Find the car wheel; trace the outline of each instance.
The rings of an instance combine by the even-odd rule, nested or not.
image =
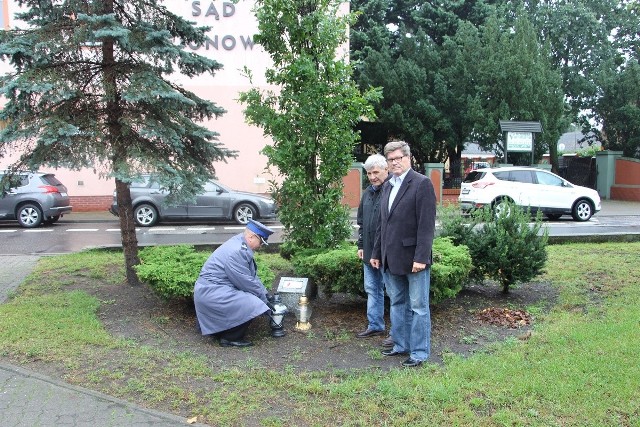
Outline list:
[[[510,214],[511,208],[511,204],[508,199],[502,199],[494,203],[493,209],[494,215],[497,218],[506,216],[507,218]]]
[[[33,228],[38,227],[42,223],[43,219],[43,215],[41,209],[37,205],[33,204],[26,204],[19,207],[17,216],[19,224],[23,227],[28,228]]]
[[[590,202],[584,199],[581,199],[576,202],[573,207],[572,212],[572,216],[575,221],[588,221],[592,217],[593,213],[593,208]]]
[[[545,214],[546,217],[550,220],[557,220],[563,215],[561,214]]]
[[[234,208],[233,215],[234,220],[239,224],[244,225],[248,223],[250,219],[256,218],[256,210],[251,204],[247,203],[241,203]]]
[[[134,208],[134,217],[137,224],[143,227],[148,227],[152,226],[156,224],[158,220],[158,211],[153,205],[149,204],[140,204]]]

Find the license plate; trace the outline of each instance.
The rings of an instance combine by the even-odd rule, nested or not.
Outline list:
[[[63,197],[66,197],[67,195],[67,193],[65,192],[59,194]]]

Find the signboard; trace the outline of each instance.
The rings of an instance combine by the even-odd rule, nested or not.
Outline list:
[[[531,152],[533,149],[533,132],[507,132],[507,151],[518,152]]]

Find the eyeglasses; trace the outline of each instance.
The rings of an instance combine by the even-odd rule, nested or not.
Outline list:
[[[392,163],[397,162],[395,161],[399,162],[405,157],[407,157],[404,155],[402,156],[401,156],[393,158],[389,158],[387,159],[387,163],[391,164]]]

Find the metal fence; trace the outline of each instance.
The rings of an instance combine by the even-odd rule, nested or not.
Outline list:
[[[594,189],[596,189],[597,172],[596,165],[596,161],[595,157],[563,156],[559,158],[559,175],[566,179],[570,182],[574,184]]]

